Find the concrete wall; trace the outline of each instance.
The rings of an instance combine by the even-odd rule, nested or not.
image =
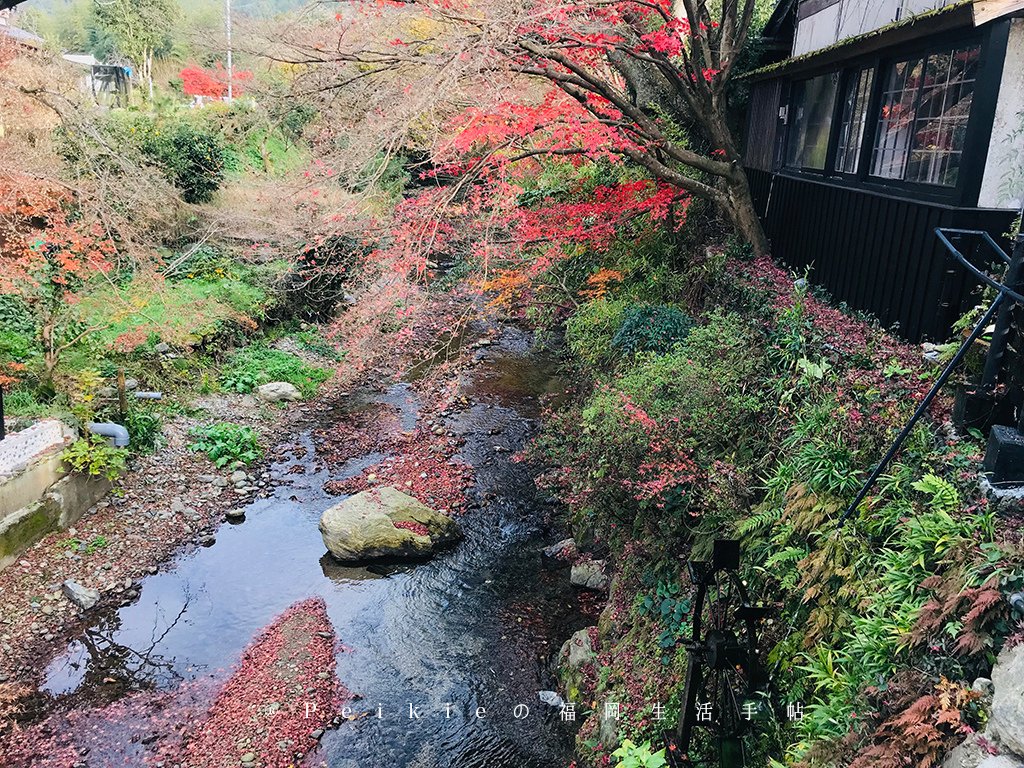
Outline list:
[[[60,453],[74,439],[73,432],[59,421],[48,420],[37,424],[24,431],[12,434],[0,443],[0,570],[16,560],[21,553],[50,531],[71,526],[110,489],[110,483],[104,479],[69,474],[63,469]]]
[[[992,134],[979,201],[979,208],[1010,208],[1019,209],[1024,202],[1024,19],[1014,19],[1012,23],[1003,70]]]

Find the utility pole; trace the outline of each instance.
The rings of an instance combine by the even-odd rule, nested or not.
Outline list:
[[[231,0],[225,0],[225,24],[227,47],[227,75],[228,79],[227,86],[227,102],[233,101],[233,72],[232,49]]]

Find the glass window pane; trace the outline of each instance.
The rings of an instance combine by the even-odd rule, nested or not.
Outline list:
[[[842,120],[840,128],[835,165],[835,170],[844,173],[856,173],[859,165],[859,157],[862,144],[868,106],[874,78],[874,69],[865,69],[853,74],[848,80],[844,95]]]
[[[878,132],[873,150],[871,173],[875,176],[943,186],[956,186],[981,49],[974,46],[933,53],[924,58],[897,62],[889,73],[883,90]]]
[[[838,79],[834,73],[823,75],[794,83],[789,111],[790,126],[787,150],[787,166],[823,170],[825,166]]]

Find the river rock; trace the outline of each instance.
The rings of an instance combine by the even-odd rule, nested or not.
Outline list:
[[[558,658],[558,676],[567,701],[578,703],[587,687],[587,678],[594,673],[594,662],[597,657],[590,635],[596,634],[596,628],[592,627],[580,630],[573,634],[561,647]]]
[[[563,645],[560,650],[559,657],[560,665],[567,670],[575,671],[580,669],[585,664],[596,658],[596,653],[593,647],[591,636],[593,628],[584,628],[574,633]]]
[[[542,703],[555,708],[559,708],[564,707],[565,703],[561,696],[556,691],[539,691],[539,698]]]
[[[101,596],[99,590],[84,587],[71,579],[67,579],[62,584],[62,590],[67,599],[82,610],[88,610],[95,606],[99,601]]]
[[[410,558],[427,557],[440,548],[457,542],[463,537],[457,525],[450,517],[429,508],[416,499],[392,487],[383,487],[360,492],[323,512],[319,526],[325,545],[338,561],[353,563],[386,558]],[[396,525],[396,523],[414,523],[426,529],[426,535]]]
[[[1024,768],[1024,763],[1014,756],[1006,755],[997,755],[995,756],[989,756],[984,759],[978,764],[977,768]]]
[[[570,574],[570,581],[573,585],[592,590],[603,591],[609,587],[609,578],[606,572],[606,562],[601,560],[587,561],[573,565]]]
[[[297,401],[302,399],[300,391],[292,384],[285,382],[271,382],[260,386],[256,389],[256,393],[259,398],[266,402]]]
[[[1024,755],[1024,645],[1018,645],[1013,648],[1000,653],[992,672],[991,679],[995,689],[992,701],[987,731],[1002,745],[1010,751]]]
[[[970,734],[964,741],[948,753],[941,768],[978,768],[979,764],[989,755],[979,744],[977,734]]]
[[[568,538],[549,546],[541,550],[542,558],[542,562],[546,568],[553,569],[557,569],[569,567],[579,552],[573,538]]]

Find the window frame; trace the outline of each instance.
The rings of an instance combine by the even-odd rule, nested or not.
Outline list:
[[[839,76],[825,169],[821,171],[787,166],[785,153],[775,172],[788,176],[834,182],[844,186],[922,201],[959,206],[973,206],[977,204],[988,152],[1010,27],[1009,22],[1003,21],[975,30],[956,30],[922,39],[913,45],[905,45],[896,50],[888,49],[796,73],[787,78],[788,84],[819,75],[838,72]],[[979,61],[956,186],[948,186],[871,176],[872,155],[880,128],[879,117],[885,84],[893,67],[900,62],[973,45],[980,45]],[[874,69],[856,173],[845,173],[836,169],[836,163],[846,89],[851,79],[865,69]],[[782,128],[787,155],[792,122],[790,118]],[[785,89],[787,108],[792,106],[792,87]]]
[[[836,135],[831,138],[829,161],[827,167],[830,177],[852,180],[858,179],[861,175],[864,144],[871,133],[870,123],[874,104],[874,97],[878,84],[879,73],[877,63],[872,61],[844,67],[842,74],[838,96],[836,117],[838,121]],[[856,171],[848,172],[837,168],[839,157],[839,146],[842,129],[842,121],[846,95],[849,86],[865,72],[871,72],[871,81],[866,96],[864,118],[855,161]]]
[[[789,117],[786,128],[782,159],[785,168],[792,171],[822,177],[828,176],[830,171],[834,140],[834,130],[836,115],[836,107],[841,97],[841,89],[844,84],[843,71],[837,71],[833,69],[829,69],[793,79],[789,82],[789,90],[787,98],[788,112]],[[790,142],[793,135],[792,130],[795,124],[795,118],[793,114],[795,106],[794,99],[795,86],[799,83],[804,83],[822,76],[839,76],[834,86],[832,112],[826,144],[826,149],[823,168],[819,169],[808,166],[789,165]]]

